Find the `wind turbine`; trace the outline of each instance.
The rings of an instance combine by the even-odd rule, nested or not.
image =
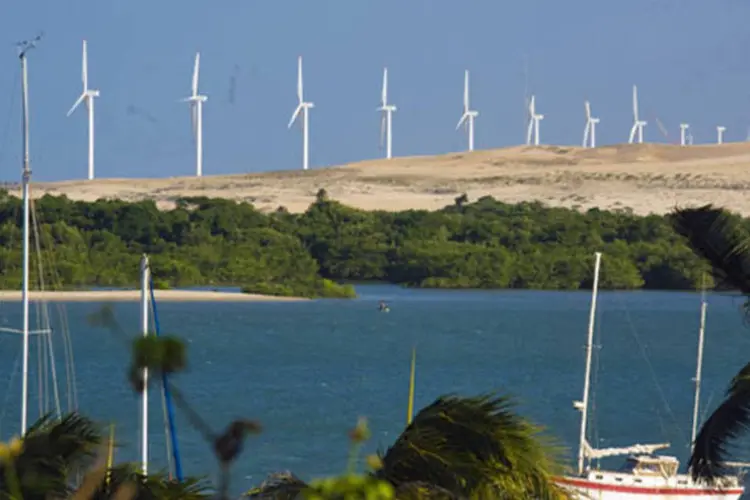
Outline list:
[[[303,84],[302,56],[298,56],[298,81],[297,86],[298,104],[288,124],[290,129],[300,114],[302,114],[303,144],[303,169],[306,170],[309,168],[309,110],[314,107],[314,103],[304,101]]]
[[[723,145],[723,136],[726,129],[726,127],[724,126],[717,126],[717,144],[721,145],[722,143]]]
[[[397,109],[395,105],[388,105],[388,69],[384,67],[381,101],[381,106],[376,110],[382,113],[381,122],[381,129],[380,142],[382,147],[384,139],[386,143],[386,158],[390,159],[392,156],[392,115]]]
[[[191,109],[191,115],[193,131],[196,147],[196,176],[201,178],[202,174],[203,148],[202,147],[202,105],[207,100],[207,96],[198,94],[199,71],[200,61],[200,53],[197,52],[195,58],[192,85],[192,95],[180,101],[190,103]]]
[[[685,123],[681,123],[680,126],[680,145],[682,146],[686,146],[687,144],[687,131],[690,127],[689,124]]]
[[[638,104],[638,98],[637,87],[635,84],[633,87],[633,109],[634,123],[631,129],[629,139],[629,143],[633,143],[636,138],[636,132],[637,134],[637,140],[638,144],[643,143],[643,129],[648,123],[639,119]]]
[[[469,151],[474,151],[474,120],[479,115],[478,111],[470,109],[469,90],[469,71],[465,70],[464,89],[464,99],[463,97],[464,111],[456,127],[457,131],[463,123],[467,127],[469,146]]]
[[[540,121],[544,119],[544,115],[536,113],[535,102],[535,95],[532,95],[529,104],[529,120],[527,132],[527,139],[526,144],[531,145],[533,136],[533,141],[534,145],[538,146],[540,142]]]
[[[587,122],[585,127],[583,141],[583,147],[587,147],[596,148],[596,124],[598,124],[601,119],[592,117],[590,104],[589,101],[585,101],[585,109]]]
[[[88,111],[88,122],[89,128],[88,133],[89,137],[88,152],[88,180],[94,180],[94,98],[100,95],[99,90],[89,89],[88,84],[87,55],[87,42],[83,39],[82,58],[82,77],[83,89],[82,93],[78,99],[68,111],[68,118],[81,103],[85,103]]]

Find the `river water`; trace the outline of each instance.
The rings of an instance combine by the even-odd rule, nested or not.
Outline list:
[[[260,482],[270,471],[290,470],[305,479],[344,470],[348,448],[347,432],[361,415],[368,417],[373,434],[366,451],[385,449],[405,426],[409,368],[412,346],[417,348],[416,409],[446,393],[472,395],[495,391],[516,395],[521,412],[546,427],[571,449],[571,460],[577,444],[579,417],[571,402],[581,397],[590,292],[407,290],[392,286],[368,285],[358,287],[360,298],[352,301],[326,300],[295,303],[159,303],[161,332],[180,335],[188,342],[189,371],[174,379],[193,406],[216,430],[239,417],[261,420],[265,432],[251,439],[234,469],[233,490],[240,492]],[[700,303],[698,293],[636,292],[604,292],[600,294],[592,419],[592,439],[602,446],[669,441],[672,453],[683,459],[688,453]],[[80,410],[105,424],[115,421],[119,460],[136,460],[139,455],[140,407],[126,380],[130,336],[140,331],[137,304],[116,304],[115,313],[128,334],[120,336],[90,325],[86,318],[103,304],[72,303],[64,305],[73,339]],[[709,297],[703,385],[704,407],[715,407],[730,379],[750,358],[750,332],[743,322],[740,298],[715,294]],[[4,401],[0,415],[0,435],[18,434],[20,381],[18,360],[22,345],[19,336],[0,337],[0,392]],[[180,412],[177,419],[180,450],[186,474],[215,474],[209,447]],[[166,465],[161,396],[154,390],[150,406],[151,469]],[[0,304],[0,314],[8,326],[20,326],[19,303]],[[36,358],[32,356],[31,419],[37,418]],[[390,313],[379,313],[376,306],[381,298],[390,302]]]

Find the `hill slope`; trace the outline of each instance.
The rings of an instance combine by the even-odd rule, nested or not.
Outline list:
[[[72,199],[90,201],[103,197],[128,200],[155,199],[162,207],[170,206],[174,199],[187,196],[205,196],[250,201],[263,210],[273,210],[282,205],[292,212],[303,212],[313,200],[317,191],[324,187],[330,197],[353,207],[384,210],[435,209],[452,203],[455,197],[466,192],[471,200],[488,194],[504,202],[539,201],[554,206],[612,209],[628,207],[638,214],[666,213],[676,206],[716,203],[746,215],[750,215],[750,199],[744,193],[750,185],[750,143],[682,147],[662,144],[620,145],[588,149],[556,146],[518,147],[434,156],[395,158],[391,160],[374,160],[308,171],[290,171],[197,178],[188,177],[157,179],[111,179],[33,184],[33,196],[64,194]]]

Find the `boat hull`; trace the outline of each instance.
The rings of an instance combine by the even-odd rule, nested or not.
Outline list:
[[[661,500],[699,500],[738,500],[744,492],[744,488],[735,486],[723,488],[715,486],[707,486],[693,484],[686,479],[671,481],[660,478],[638,478],[629,475],[625,475],[617,480],[613,478],[604,478],[600,480],[577,477],[564,477],[556,479],[556,483],[574,493],[579,499],[602,500],[627,500],[638,499]],[[678,484],[683,480],[688,484]]]

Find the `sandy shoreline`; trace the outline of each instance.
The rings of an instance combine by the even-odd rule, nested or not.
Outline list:
[[[282,171],[235,175],[146,179],[96,179],[32,184],[32,196],[65,195],[73,200],[90,201],[103,198],[131,201],[154,200],[160,208],[172,208],[177,198],[204,196],[250,202],[260,210],[272,211],[281,206],[296,214],[306,210],[320,188],[325,189],[331,198],[354,207],[370,210],[438,209],[453,203],[456,197],[466,193],[471,201],[487,194],[505,202],[539,201],[548,205],[585,210],[594,207],[605,209],[630,209],[636,214],[667,213],[675,207],[715,203],[750,217],[750,197],[745,195],[750,187],[750,143],[726,143],[722,145],[700,145],[685,147],[667,144],[617,145],[589,149],[573,146],[516,147],[432,156],[399,157],[388,160],[369,160],[336,167],[317,168],[307,171]],[[10,187],[10,194],[20,195],[18,187]]]
[[[162,290],[154,290],[156,301],[169,302],[258,302],[281,301],[303,301],[309,299],[293,297],[280,297],[252,294],[226,292],[208,291]],[[30,291],[30,301],[63,302],[127,302],[140,300],[140,290],[116,290],[114,291]],[[21,300],[21,291],[7,290],[0,290],[0,302],[16,302]]]

